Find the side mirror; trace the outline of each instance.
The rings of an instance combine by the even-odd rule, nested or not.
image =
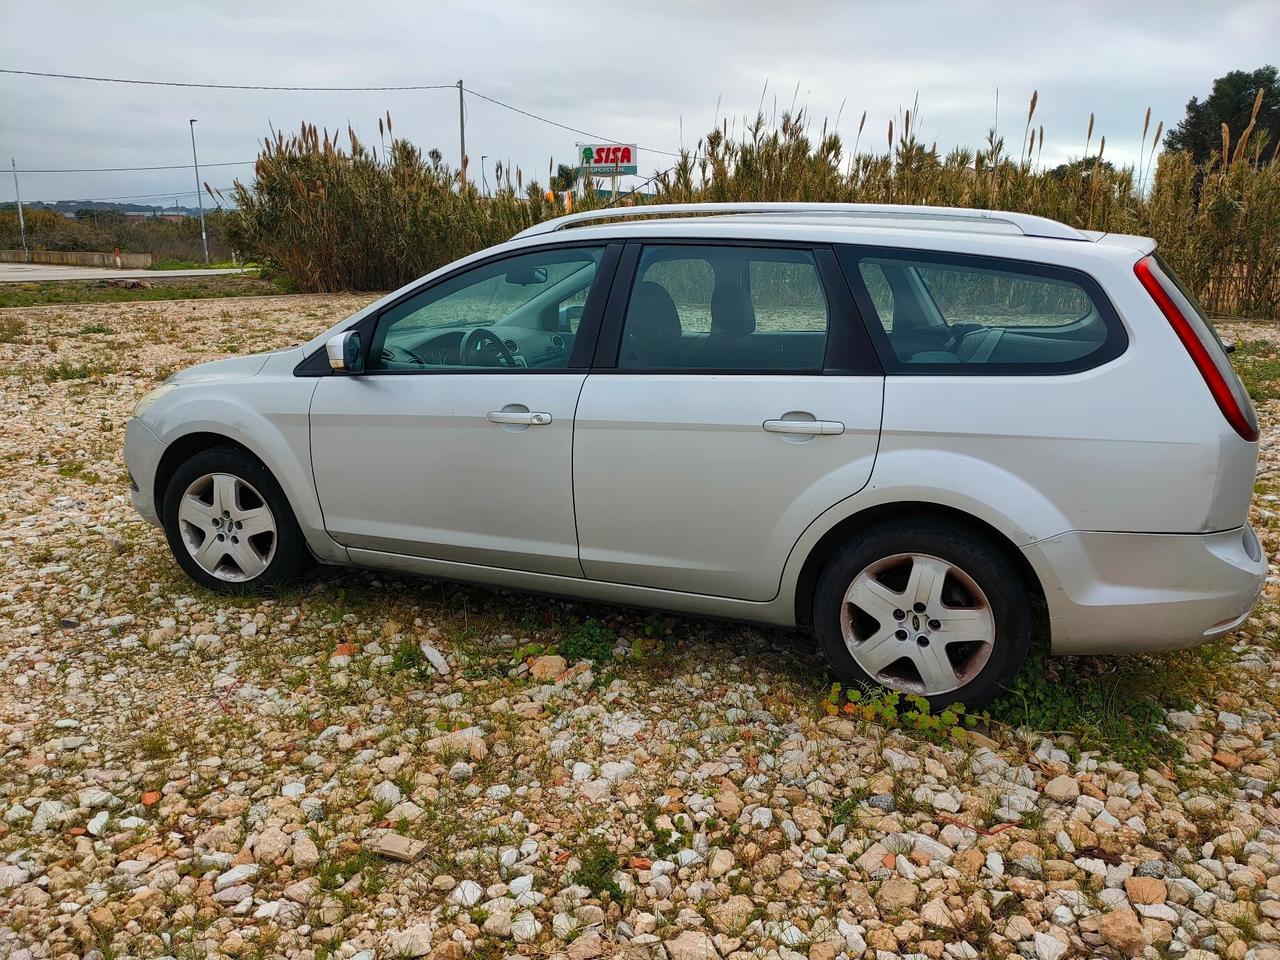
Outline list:
[[[352,374],[364,373],[364,361],[360,338],[357,331],[347,331],[329,338],[325,346],[331,369]]]

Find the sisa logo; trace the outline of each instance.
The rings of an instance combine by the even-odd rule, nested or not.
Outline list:
[[[615,166],[630,165],[634,163],[632,147],[627,145],[605,145],[603,146],[587,146],[583,148],[582,157],[583,166]]]

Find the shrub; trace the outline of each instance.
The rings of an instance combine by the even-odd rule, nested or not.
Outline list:
[[[850,152],[841,136],[826,126],[813,138],[806,113],[784,114],[776,125],[761,115],[731,136],[727,122],[653,179],[656,201],[669,202],[770,200],[928,204],[1021,211],[1049,217],[1085,229],[1156,237],[1164,256],[1214,312],[1269,317],[1280,314],[1280,147],[1260,136],[1225,137],[1222,154],[1200,163],[1176,151],[1153,157],[1161,126],[1146,149],[1149,122],[1143,126],[1143,162],[1119,169],[1104,159],[1105,136],[1094,141],[1091,115],[1082,159],[1047,170],[1039,161],[1045,138],[1043,127],[1034,127],[1035,96],[1016,153],[992,130],[979,150],[957,147],[945,153],[919,139],[911,110],[890,124],[880,149],[863,145],[865,114]],[[237,183],[232,191],[238,210],[229,226],[232,244],[286,273],[300,290],[391,289],[566,209],[557,195],[550,200],[535,182],[525,188],[520,172],[498,171],[498,192],[486,198],[433,150],[425,155],[408,141],[393,139],[385,157],[365,148],[349,128],[346,150],[327,132],[305,124],[297,135],[265,140],[252,184]],[[603,204],[589,179],[571,199],[575,210]]]

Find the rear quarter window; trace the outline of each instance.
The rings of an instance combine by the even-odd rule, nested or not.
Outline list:
[[[1124,328],[1097,282],[1086,274],[1067,268],[994,258],[931,252],[843,247],[839,256],[859,306],[887,372],[1006,375],[1074,372],[1104,363],[1123,352],[1127,344]]]

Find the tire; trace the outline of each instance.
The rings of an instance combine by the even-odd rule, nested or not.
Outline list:
[[[303,535],[281,487],[262,463],[239,447],[223,446],[200,451],[176,469],[165,490],[161,514],[168,543],[177,562],[192,580],[213,591],[230,594],[265,593],[298,579],[312,563]]]
[[[1032,612],[1025,579],[1000,549],[984,537],[959,526],[931,519],[879,524],[868,529],[833,555],[820,576],[815,592],[813,615],[816,636],[832,671],[846,685],[877,685],[926,697],[934,711],[958,702],[968,707],[984,707],[1005,689],[1025,661],[1031,640]]]

